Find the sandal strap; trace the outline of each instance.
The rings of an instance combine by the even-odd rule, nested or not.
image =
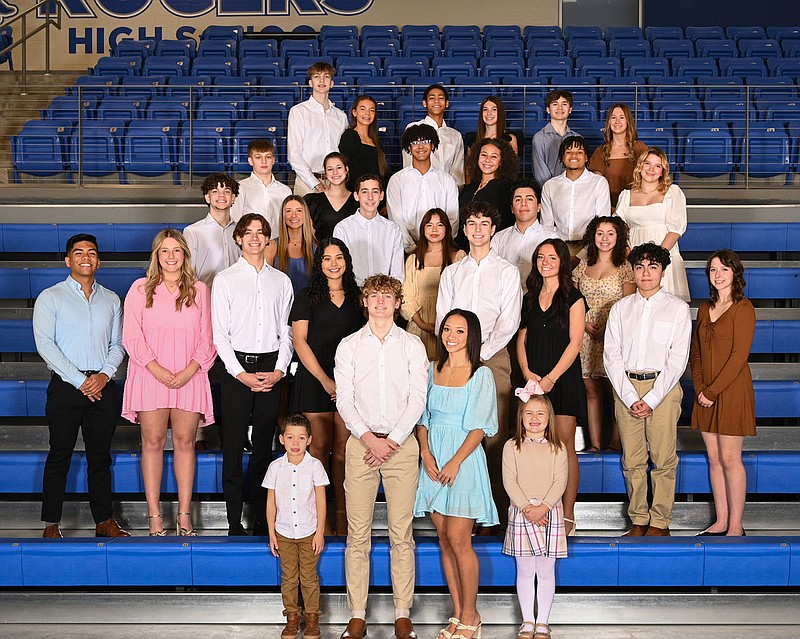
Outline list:
[[[462,629],[474,632],[476,632],[481,624],[474,626],[462,623],[459,623],[457,629],[457,630]]]
[[[161,513],[156,514],[150,515],[147,516],[148,520],[156,518],[160,518],[162,517]]]
[[[450,623],[448,624],[453,624],[457,626],[461,625],[460,619],[459,619],[455,617],[450,617],[448,621]]]

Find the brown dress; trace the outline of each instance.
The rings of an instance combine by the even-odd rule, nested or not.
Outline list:
[[[710,302],[706,302],[699,308],[696,326],[692,339],[690,358],[693,382],[696,396],[693,407],[691,427],[699,431],[736,436],[756,435],[754,391],[750,368],[747,362],[754,334],[756,319],[754,306],[745,298],[733,305],[718,318],[716,322],[711,322],[709,314]],[[701,392],[714,404],[709,408],[701,408],[696,398]]]
[[[603,149],[602,145],[594,151],[589,162],[589,170],[603,175],[608,180],[612,208],[616,207],[618,198],[621,191],[630,188],[633,177],[633,171],[637,162],[632,162],[627,158],[609,159],[607,165],[603,159]],[[633,146],[635,158],[648,149],[647,145],[641,141],[636,141]]]

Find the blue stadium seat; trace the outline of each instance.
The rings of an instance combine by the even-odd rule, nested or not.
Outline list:
[[[483,35],[487,42],[490,40],[513,40],[517,41],[522,39],[522,33],[520,27],[516,25],[485,25],[483,31]]]
[[[272,58],[277,57],[279,50],[277,40],[271,39],[244,39],[239,45],[239,54],[240,60],[248,56],[267,58]]]
[[[210,25],[206,27],[201,35],[201,40],[241,40],[244,34],[244,30],[242,26],[214,25]]]
[[[236,100],[240,101],[244,100],[254,93],[257,82],[255,77],[239,76],[219,76],[214,79],[213,88],[214,95],[232,100]]]
[[[228,58],[237,57],[238,53],[237,46],[237,41],[233,40],[212,39],[208,40],[202,40],[198,46],[197,57]]]
[[[120,76],[105,76],[101,77],[88,75],[77,77],[74,86],[67,88],[67,96],[73,96],[96,101],[107,95],[117,92],[115,88],[120,85]]]
[[[764,28],[759,26],[729,26],[726,30],[726,35],[728,39],[738,40],[743,38],[750,39],[761,39],[766,38],[766,34]]]
[[[748,131],[748,142],[746,147],[747,158],[742,157],[741,171],[745,170],[745,158],[747,161],[747,170],[752,177],[769,177],[786,174],[787,184],[791,184],[792,152],[791,141],[783,125],[770,122],[765,123],[750,123]],[[744,128],[739,128],[737,132],[744,140]]]
[[[525,74],[525,65],[523,61],[517,60],[501,60],[485,57],[480,60],[480,75],[484,77],[506,78],[517,77],[523,77]]]
[[[570,115],[570,120],[576,123],[590,123],[597,122],[598,118],[597,106],[595,101],[580,101],[576,100],[573,104],[572,111]]]
[[[271,58],[249,55],[241,59],[239,67],[240,75],[245,76],[257,77],[272,76],[279,76],[282,70],[283,62],[280,58]]]
[[[718,68],[716,59],[694,58],[677,59],[672,62],[673,73],[679,76],[685,76],[697,78],[714,77],[718,76]]]
[[[196,57],[192,63],[191,72],[191,76],[200,76],[235,75],[237,70],[237,60],[233,58],[216,58],[210,57],[204,58]]]
[[[97,119],[100,121],[112,121],[114,120],[127,121],[135,120],[143,118],[148,102],[147,100],[131,99],[125,96],[107,96],[97,105]]]
[[[564,38],[568,40],[576,38],[581,39],[602,39],[602,31],[599,27],[589,26],[568,26],[563,29]]]
[[[375,36],[380,37],[386,37],[399,38],[400,31],[396,25],[363,25],[361,28],[361,35],[362,39]]]
[[[670,75],[669,61],[665,58],[658,58],[652,57],[647,59],[631,58],[624,59],[624,71],[627,76],[642,78],[661,75],[666,76]]]
[[[242,118],[245,105],[244,101],[232,100],[226,97],[212,96],[204,96],[200,99],[197,111],[197,120],[210,120],[214,121],[229,120],[237,120]]]
[[[79,101],[77,97],[69,96],[57,96],[52,101],[49,106],[40,113],[42,120],[68,120],[74,122],[82,119],[85,120],[94,119],[97,100],[91,97],[84,97]]]
[[[246,111],[247,119],[252,120],[257,120],[278,121],[282,123],[281,131],[282,131],[288,114],[289,104],[285,101],[277,101],[274,96],[253,96],[247,102]]]
[[[72,182],[68,151],[68,143],[72,130],[72,125],[71,121],[51,120],[40,121],[32,120],[25,124],[22,130],[16,135],[11,135],[11,141],[14,171],[14,182],[20,182],[22,173],[37,176],[50,176],[62,173],[67,173],[68,181]]]
[[[684,39],[683,29],[681,27],[673,26],[650,26],[645,28],[645,37],[652,42],[657,39]]]
[[[337,73],[350,78],[370,78],[378,76],[381,68],[379,58],[370,58],[361,57],[350,59],[342,59],[337,64]]]
[[[751,98],[757,101],[778,100],[791,101],[798,97],[797,89],[792,78],[786,77],[762,77],[752,76],[745,78],[745,84],[751,88],[750,93]]]
[[[336,40],[323,42],[321,49],[322,56],[332,56],[337,62],[341,59],[351,58],[360,55],[360,43],[358,40],[352,41],[343,41]]]
[[[781,41],[781,47],[784,57],[793,58],[797,57],[800,52],[800,37],[795,38],[786,38]]]
[[[651,56],[651,47],[649,41],[645,40],[614,40],[609,43],[609,55],[623,59],[632,58],[647,58]]]
[[[402,46],[399,39],[386,37],[362,37],[361,52],[362,56],[371,57],[389,58],[390,57],[399,56],[402,50]]]
[[[445,42],[443,54],[447,57],[473,57],[476,61],[482,57],[484,52],[481,40],[451,40]]]
[[[532,77],[563,78],[568,78],[573,77],[573,62],[571,58],[564,56],[565,57],[553,58],[549,57],[541,58],[534,58],[529,60],[529,72]]]
[[[576,60],[576,75],[583,77],[603,78],[617,77],[623,74],[620,59],[615,57],[595,58],[587,58],[581,57]]]
[[[10,319],[0,321],[0,352],[11,353],[31,353],[36,352],[36,347],[33,332],[32,320],[26,319]]]
[[[444,58],[438,58],[433,61],[432,68],[433,75],[438,76],[448,76],[453,78],[468,77],[473,77],[477,75],[477,66],[471,58],[457,61]]]
[[[694,58],[695,54],[693,43],[689,40],[663,40],[659,39],[654,41],[652,44],[654,56],[661,57],[665,57],[673,60],[673,65],[675,59],[684,58]]]
[[[651,98],[655,99],[672,100],[678,100],[695,99],[697,95],[694,78],[685,76],[681,77],[670,76],[666,77],[658,76],[647,78]]]
[[[745,97],[745,91],[743,87],[744,82],[743,78],[735,76],[727,76],[725,77],[705,77],[698,81],[700,94],[703,99],[714,99],[743,100]]]
[[[121,170],[121,140],[126,124],[122,121],[113,122],[108,120],[101,122],[84,121],[82,132],[74,131],[70,141],[70,165],[73,172],[94,177],[104,176],[120,172],[120,180],[123,184],[125,180],[124,174]]]
[[[291,57],[300,57],[298,56],[314,57],[319,55],[319,49],[316,40],[283,40],[280,45],[280,56],[287,60]]]
[[[800,38],[800,26],[768,26],[766,30],[767,37],[782,41],[785,39],[796,39]]]
[[[725,34],[722,28],[718,26],[687,26],[685,30],[687,38],[695,42],[699,39],[719,39],[717,40],[725,39]]]
[[[2,250],[6,252],[18,252],[21,247],[39,252],[52,253],[57,253],[62,251],[64,247],[59,241],[57,224],[44,224],[8,223],[3,225],[1,236],[3,241]],[[10,273],[16,272],[15,268],[2,271],[6,283],[18,278],[7,278]],[[26,271],[24,279],[24,284],[29,294],[29,279]],[[37,239],[35,249],[31,247],[29,240],[34,235]],[[9,297],[9,295],[0,294],[0,297]],[[15,285],[23,281],[19,280]]]
[[[181,126],[179,150],[179,169],[184,172],[190,172],[201,175],[227,171],[230,164],[228,145],[231,127],[231,121],[205,121],[197,120],[192,123],[186,122]]]
[[[119,91],[121,96],[131,99],[138,99],[146,101],[157,95],[161,95],[166,84],[166,77],[157,75],[147,76],[143,75],[141,76],[124,76]]]
[[[525,49],[522,41],[512,41],[508,40],[492,41],[487,40],[486,51],[486,55],[497,58],[524,58],[525,54]]]
[[[794,79],[800,78],[800,59],[796,58],[788,59],[772,59],[768,60],[768,64],[773,76],[782,76],[796,78]]]
[[[771,58],[778,58],[782,57],[782,51],[780,45],[776,40],[765,39],[763,40],[740,40],[738,44],[741,53],[743,57],[757,57],[762,59]]]
[[[0,268],[0,298],[19,299],[31,299],[30,281],[29,276],[31,272],[27,269]],[[2,400],[0,404],[0,413],[8,414],[12,410],[25,410],[26,406],[24,397],[25,393],[24,386],[19,382],[0,381],[0,396]],[[29,239],[29,235],[24,239]],[[20,392],[22,397],[20,401]]]
[[[645,100],[645,94],[644,87],[645,81],[641,78],[622,76],[615,77],[611,76],[604,76],[597,79],[601,86],[606,87],[603,96],[613,101],[622,102],[634,102],[638,92],[640,100]]]
[[[438,25],[407,25],[402,28],[401,34],[401,38],[404,43],[409,38],[427,38],[431,40],[436,39],[440,39],[440,33]]]
[[[358,29],[356,26],[342,25],[323,25],[320,29],[320,39],[345,39],[358,38]]]
[[[165,39],[159,41],[156,48],[156,55],[162,57],[184,57],[193,58],[196,54],[197,45],[196,41],[191,39],[175,40],[169,40]]]
[[[768,72],[766,66],[762,60],[757,58],[753,59],[748,59],[740,58],[736,59],[728,58],[721,58],[719,61],[720,68],[722,75],[743,77],[752,76],[767,76]]]
[[[696,52],[698,57],[703,57],[719,59],[728,58],[734,58],[738,57],[738,49],[735,42],[729,39],[722,40],[714,39],[697,39],[695,43]]]
[[[140,40],[125,39],[119,41],[114,45],[112,45],[112,55],[118,57],[135,57],[144,60],[155,52],[155,41],[151,40]]]
[[[452,41],[471,41],[476,39],[481,40],[481,34],[480,27],[476,25],[445,25],[442,29],[442,36],[445,43]]]
[[[571,43],[569,54],[574,58],[582,57],[589,58],[604,58],[609,54],[605,42],[601,40],[578,40]]]
[[[714,123],[692,122],[681,122],[676,125],[676,133],[681,146],[679,150],[680,158],[681,172],[689,175],[701,177],[709,177],[732,173],[734,167],[733,140],[727,126],[719,126]]]
[[[211,93],[211,76],[176,76],[172,77],[167,77],[167,84],[165,91],[165,96],[180,98],[185,101],[189,100],[190,96],[197,100],[202,95],[206,95]]]
[[[678,160],[677,147],[674,130],[670,123],[653,123],[641,121],[637,119],[637,129],[640,139],[645,142],[648,146],[654,146],[664,150],[671,164],[679,166]]]
[[[402,55],[406,57],[421,57],[426,59],[429,63],[434,59],[441,55],[441,44],[438,39],[434,40],[421,40],[412,38],[403,43],[402,51]]]
[[[764,120],[775,123],[780,122],[784,123],[795,122],[800,122],[800,101],[796,97],[789,100],[772,99],[759,101],[759,105],[765,106],[764,113]]]
[[[384,66],[384,75],[391,77],[427,77],[429,69],[425,60],[418,58],[395,57],[386,59]]]
[[[605,36],[608,41],[628,39],[639,40],[644,38],[644,36],[641,28],[637,27],[608,27],[605,32]]]
[[[172,173],[174,185],[180,185],[180,177],[176,170],[177,164],[177,138],[178,126],[176,121],[151,119],[132,123],[129,127],[124,137],[123,167],[125,172],[148,177],[158,176]]]
[[[560,57],[566,55],[566,48],[562,39],[540,39],[529,43],[527,48],[529,56],[536,58],[549,56],[554,57]]]
[[[150,76],[172,77],[179,76],[185,76],[189,74],[191,64],[189,58],[185,56],[170,56],[168,57],[154,56],[146,60],[142,70],[143,75]]]
[[[523,28],[523,39],[528,40],[532,38],[563,38],[561,27],[557,26],[548,26],[528,25]]]
[[[678,120],[687,121],[700,122],[704,119],[702,107],[699,100],[691,98],[687,99],[671,98],[660,98],[653,100],[653,111],[655,116],[655,120],[661,122],[673,122]]]
[[[142,65],[140,58],[117,58],[104,56],[100,58],[94,67],[90,69],[92,75],[97,76],[103,76],[112,75],[116,76],[133,75],[138,75]]]
[[[114,242],[114,250],[117,252],[145,252],[150,251],[153,238],[159,231],[168,226],[166,223],[122,223],[120,224],[113,224]]]
[[[716,122],[723,122],[729,125],[743,124],[749,116],[750,122],[755,122],[758,118],[755,110],[751,104],[748,112],[746,100],[742,99],[737,100],[722,98],[706,98],[705,103],[706,112],[709,116],[709,120]]]

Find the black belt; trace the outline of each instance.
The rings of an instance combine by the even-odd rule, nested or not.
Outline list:
[[[276,352],[266,353],[257,353],[257,354],[234,351],[237,358],[240,362],[250,364],[265,362],[276,355]]]
[[[632,372],[626,372],[627,376],[631,379],[638,381],[645,381],[652,380],[658,378],[659,372],[636,373]]]
[[[373,435],[374,435],[378,438],[384,439],[388,438],[389,434],[387,433],[379,433],[372,431],[371,431]]]
[[[101,371],[95,370],[82,370],[81,373],[88,377],[99,373]]]

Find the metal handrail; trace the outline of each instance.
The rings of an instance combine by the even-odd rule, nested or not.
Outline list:
[[[0,57],[10,52],[18,46],[22,45],[22,82],[20,95],[27,95],[27,41],[41,31],[45,29],[45,75],[50,75],[50,25],[54,24],[59,30],[61,26],[61,14],[60,5],[57,5],[57,16],[51,19],[50,10],[51,0],[41,0],[5,24],[7,27],[18,21],[22,22],[22,36],[20,40],[0,51]],[[27,34],[27,15],[44,5],[45,9],[45,22]]]

